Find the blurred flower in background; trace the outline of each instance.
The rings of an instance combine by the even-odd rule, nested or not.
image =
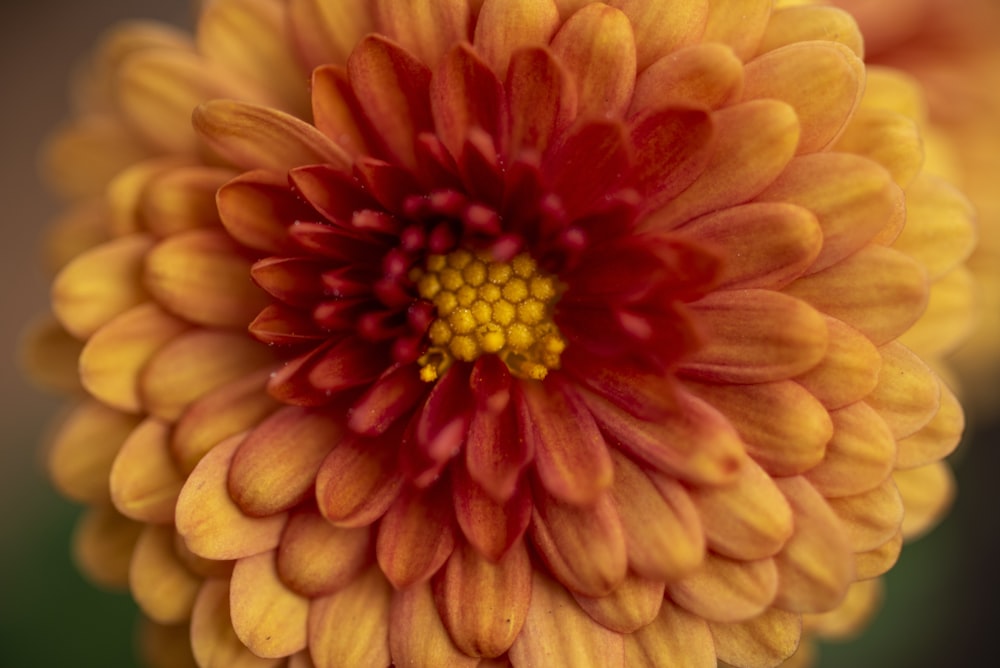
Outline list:
[[[960,440],[962,409],[934,371],[971,327],[970,282],[963,263],[975,239],[968,204],[923,157],[919,129],[926,126],[921,90],[889,69],[863,70],[860,38],[846,14],[827,8],[746,3],[737,19],[729,5],[690,1],[662,22],[655,4],[451,2],[348,4],[223,0],[205,5],[194,39],[158,24],[130,24],[110,34],[78,85],[75,117],[47,149],[52,181],[74,203],[49,237],[55,319],[36,328],[27,356],[39,379],[82,398],[57,431],[48,462],[62,492],[91,506],[75,537],[79,564],[99,583],[129,587],[149,620],[143,642],[153,665],[314,664],[549,665],[556,650],[569,665],[668,665],[681,653],[699,665],[777,665],[795,649],[801,631],[835,637],[856,631],[869,617],[903,540],[932,527],[951,499],[951,476],[940,460]],[[360,629],[345,635],[333,620],[358,614]]]

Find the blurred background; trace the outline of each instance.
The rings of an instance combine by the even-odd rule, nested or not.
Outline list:
[[[47,668],[57,666],[128,668],[135,665],[132,636],[137,611],[127,594],[100,591],[81,579],[70,561],[70,534],[80,509],[60,498],[46,481],[38,447],[61,402],[40,392],[22,379],[15,356],[20,328],[45,309],[47,285],[37,257],[41,232],[60,206],[39,183],[36,150],[48,131],[67,115],[67,83],[76,64],[112,22],[141,16],[190,27],[193,3],[189,0],[35,0],[30,3],[4,3],[0,13],[0,171],[0,306],[0,643],[0,668]],[[887,599],[881,612],[865,635],[849,644],[823,646],[820,668],[928,668],[977,666],[987,657],[996,633],[997,596],[1000,592],[1000,484],[1000,421],[995,414],[982,411],[971,416],[970,436],[953,458],[960,489],[953,511],[933,533],[905,549],[898,565],[887,577]],[[991,381],[977,390],[997,395],[997,383]]]

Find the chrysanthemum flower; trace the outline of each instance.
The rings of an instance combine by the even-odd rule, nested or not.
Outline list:
[[[992,387],[1000,360],[1000,239],[1000,197],[995,186],[1000,170],[1000,45],[995,39],[1000,26],[1000,5],[990,0],[961,0],[953,3],[940,0],[899,0],[895,2],[868,3],[840,0],[835,3],[856,12],[866,43],[866,61],[900,69],[917,79],[927,89],[927,110],[924,115],[922,132],[927,136],[925,170],[935,172],[960,185],[976,207],[981,240],[968,265],[977,280],[979,305],[977,326],[967,343],[951,358],[968,389],[963,399],[973,405],[984,419],[992,419],[997,408]]]
[[[921,145],[911,120],[917,92],[892,72],[865,73],[857,28],[843,11],[757,2],[659,2],[218,0],[205,6],[194,44],[150,28],[125,30],[105,51],[81,119],[53,144],[55,170],[83,199],[54,237],[61,268],[52,292],[59,327],[42,330],[33,354],[54,381],[79,346],[79,378],[88,395],[60,429],[50,457],[55,480],[70,495],[95,505],[78,534],[83,567],[106,583],[127,581],[151,625],[146,644],[156,665],[341,666],[772,666],[794,653],[804,624],[853,624],[907,537],[932,525],[947,503],[951,477],[941,461],[961,436],[962,409],[929,365],[963,328],[926,310],[932,286],[959,270],[975,238],[963,197],[921,170]],[[103,147],[104,172],[83,169],[96,145]]]

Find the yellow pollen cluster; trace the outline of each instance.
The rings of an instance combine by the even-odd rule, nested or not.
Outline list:
[[[552,307],[560,295],[556,279],[538,272],[535,261],[527,254],[522,253],[508,262],[495,262],[485,255],[460,249],[445,255],[430,255],[424,268],[414,269],[411,275],[420,296],[435,304],[437,317],[429,327],[430,348],[420,359],[422,379],[429,382],[437,379],[454,360],[472,361],[484,354],[497,354],[515,376],[542,380],[550,369],[559,368],[559,358],[566,345],[552,319]]]

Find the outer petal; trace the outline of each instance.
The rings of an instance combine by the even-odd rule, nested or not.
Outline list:
[[[896,443],[889,428],[879,414],[864,402],[859,402],[830,413],[834,428],[834,434],[827,447],[826,455],[822,463],[805,473],[805,477],[826,497],[855,495],[877,487],[891,473],[896,454]]]
[[[702,38],[702,42],[720,42],[730,45],[739,57],[745,60],[757,51],[759,43],[766,29],[772,9],[772,0],[713,0],[710,4],[706,27]]]
[[[532,586],[532,599],[524,626],[510,650],[510,658],[513,664],[520,666],[550,666],[554,668],[625,668],[623,636],[600,625],[584,612],[559,584],[545,577],[535,570]]]
[[[103,586],[111,588],[122,588],[128,586],[129,567],[136,543],[142,530],[143,525],[126,518],[110,505],[100,505],[88,509],[75,528],[73,539],[73,554],[76,565],[91,580]]]
[[[369,528],[346,529],[333,526],[317,513],[307,511],[293,514],[285,528],[276,557],[278,573],[283,582],[296,591],[306,596],[317,597],[335,592],[350,583],[369,562],[372,537]]]
[[[110,485],[112,501],[121,513],[139,521],[159,523],[169,523],[173,518],[178,496],[185,481],[172,459],[169,447],[169,425],[155,418],[147,418],[130,435],[123,445],[115,460],[110,473]]]
[[[840,520],[852,549],[858,553],[874,550],[888,542],[898,533],[904,514],[903,502],[895,483],[891,477],[879,486],[861,494],[827,499],[827,503]]]
[[[640,72],[658,59],[674,52],[680,48],[698,40],[704,30],[711,3],[707,0],[690,0],[668,4],[647,2],[643,0],[613,0],[609,4],[618,7],[628,16],[635,34],[637,68]]]
[[[730,48],[716,43],[694,44],[658,59],[638,75],[629,111],[630,117],[648,109],[666,108],[672,106],[690,106],[714,109],[737,98],[742,91],[743,79],[743,64]]]
[[[202,581],[190,571],[179,558],[175,549],[175,529],[171,526],[147,525],[136,544],[129,570],[129,589],[144,613],[152,619],[163,624],[179,623],[188,620]]]
[[[228,580],[213,580],[205,581],[197,597],[192,614],[191,625],[191,643],[195,659],[201,668],[275,668],[279,665],[278,659],[267,659],[256,656],[242,643],[235,633],[230,619],[229,584]]]
[[[956,397],[944,384],[940,382],[941,394],[939,408],[932,419],[925,426],[915,433],[898,441],[896,469],[914,468],[938,461],[949,455],[960,442],[965,425],[965,421],[961,405]]]
[[[345,63],[356,42],[374,29],[373,18],[368,8],[369,0],[349,0],[333,3],[316,0],[292,0],[289,4],[289,16],[297,47],[308,69],[329,63]]]
[[[626,665],[630,668],[657,668],[661,666],[670,666],[678,668],[716,668],[717,662],[713,639],[707,623],[700,617],[690,613],[666,599],[662,604],[657,618],[648,625],[625,637]]]
[[[391,587],[376,567],[372,568],[345,588],[329,596],[313,600],[310,606],[308,626],[310,655],[317,668],[339,668],[345,666],[387,666],[391,663],[388,630],[397,626],[390,621]],[[330,632],[341,624],[345,620],[351,620],[351,633]]]
[[[862,399],[874,389],[878,381],[882,358],[878,350],[870,340],[854,328],[835,318],[825,317],[829,336],[827,349],[821,361],[809,371],[795,379],[828,409],[840,408]]]
[[[390,0],[374,0],[371,11],[376,19],[379,31],[397,42],[427,65],[433,67],[455,43],[468,39],[471,16],[468,0],[413,0],[404,4]]]
[[[746,668],[770,668],[778,665],[793,653],[798,645],[801,632],[801,620],[799,615],[772,608],[753,620],[732,624],[711,624],[712,635],[715,641],[717,654],[721,661]]]
[[[426,491],[405,490],[389,509],[379,525],[376,546],[376,556],[384,574],[398,590],[430,578],[446,561],[454,549],[455,542],[451,511],[447,502],[447,491],[439,489],[447,486],[439,485]]]
[[[478,658],[467,655],[457,648],[449,636],[435,607],[434,597],[429,583],[421,583],[394,594],[388,626],[390,633],[389,641],[394,665],[437,666],[444,668],[472,668],[478,665]]]
[[[629,634],[651,623],[656,617],[664,600],[664,582],[660,580],[649,580],[629,573],[621,584],[608,596],[594,598],[573,594],[576,601],[592,618],[611,630],[624,634]]]
[[[815,40],[827,42],[834,41],[844,44],[858,57],[864,57],[863,40],[854,18],[847,11],[834,7],[803,5],[777,8],[772,14],[759,44],[759,52],[764,53],[791,44]]]
[[[307,647],[307,617],[309,609],[309,601],[286,588],[279,578],[275,562],[276,554],[272,551],[240,559],[234,567],[230,585],[230,604],[233,627],[240,640],[258,656],[272,658],[285,657]]]
[[[473,43],[477,51],[499,77],[503,78],[513,54],[520,48],[548,43],[559,24],[559,12],[553,0],[486,0],[482,5],[476,21]]]
[[[711,553],[706,558],[702,567],[688,577],[669,585],[668,593],[674,602],[689,611],[711,622],[736,622],[750,619],[764,611],[774,599],[778,588],[778,572],[773,558],[750,561],[733,560]]]
[[[935,526],[952,502],[955,492],[955,484],[953,476],[947,464],[942,461],[926,466],[893,473],[893,477],[899,490],[906,510],[902,526],[903,537],[911,540],[925,533]]]

